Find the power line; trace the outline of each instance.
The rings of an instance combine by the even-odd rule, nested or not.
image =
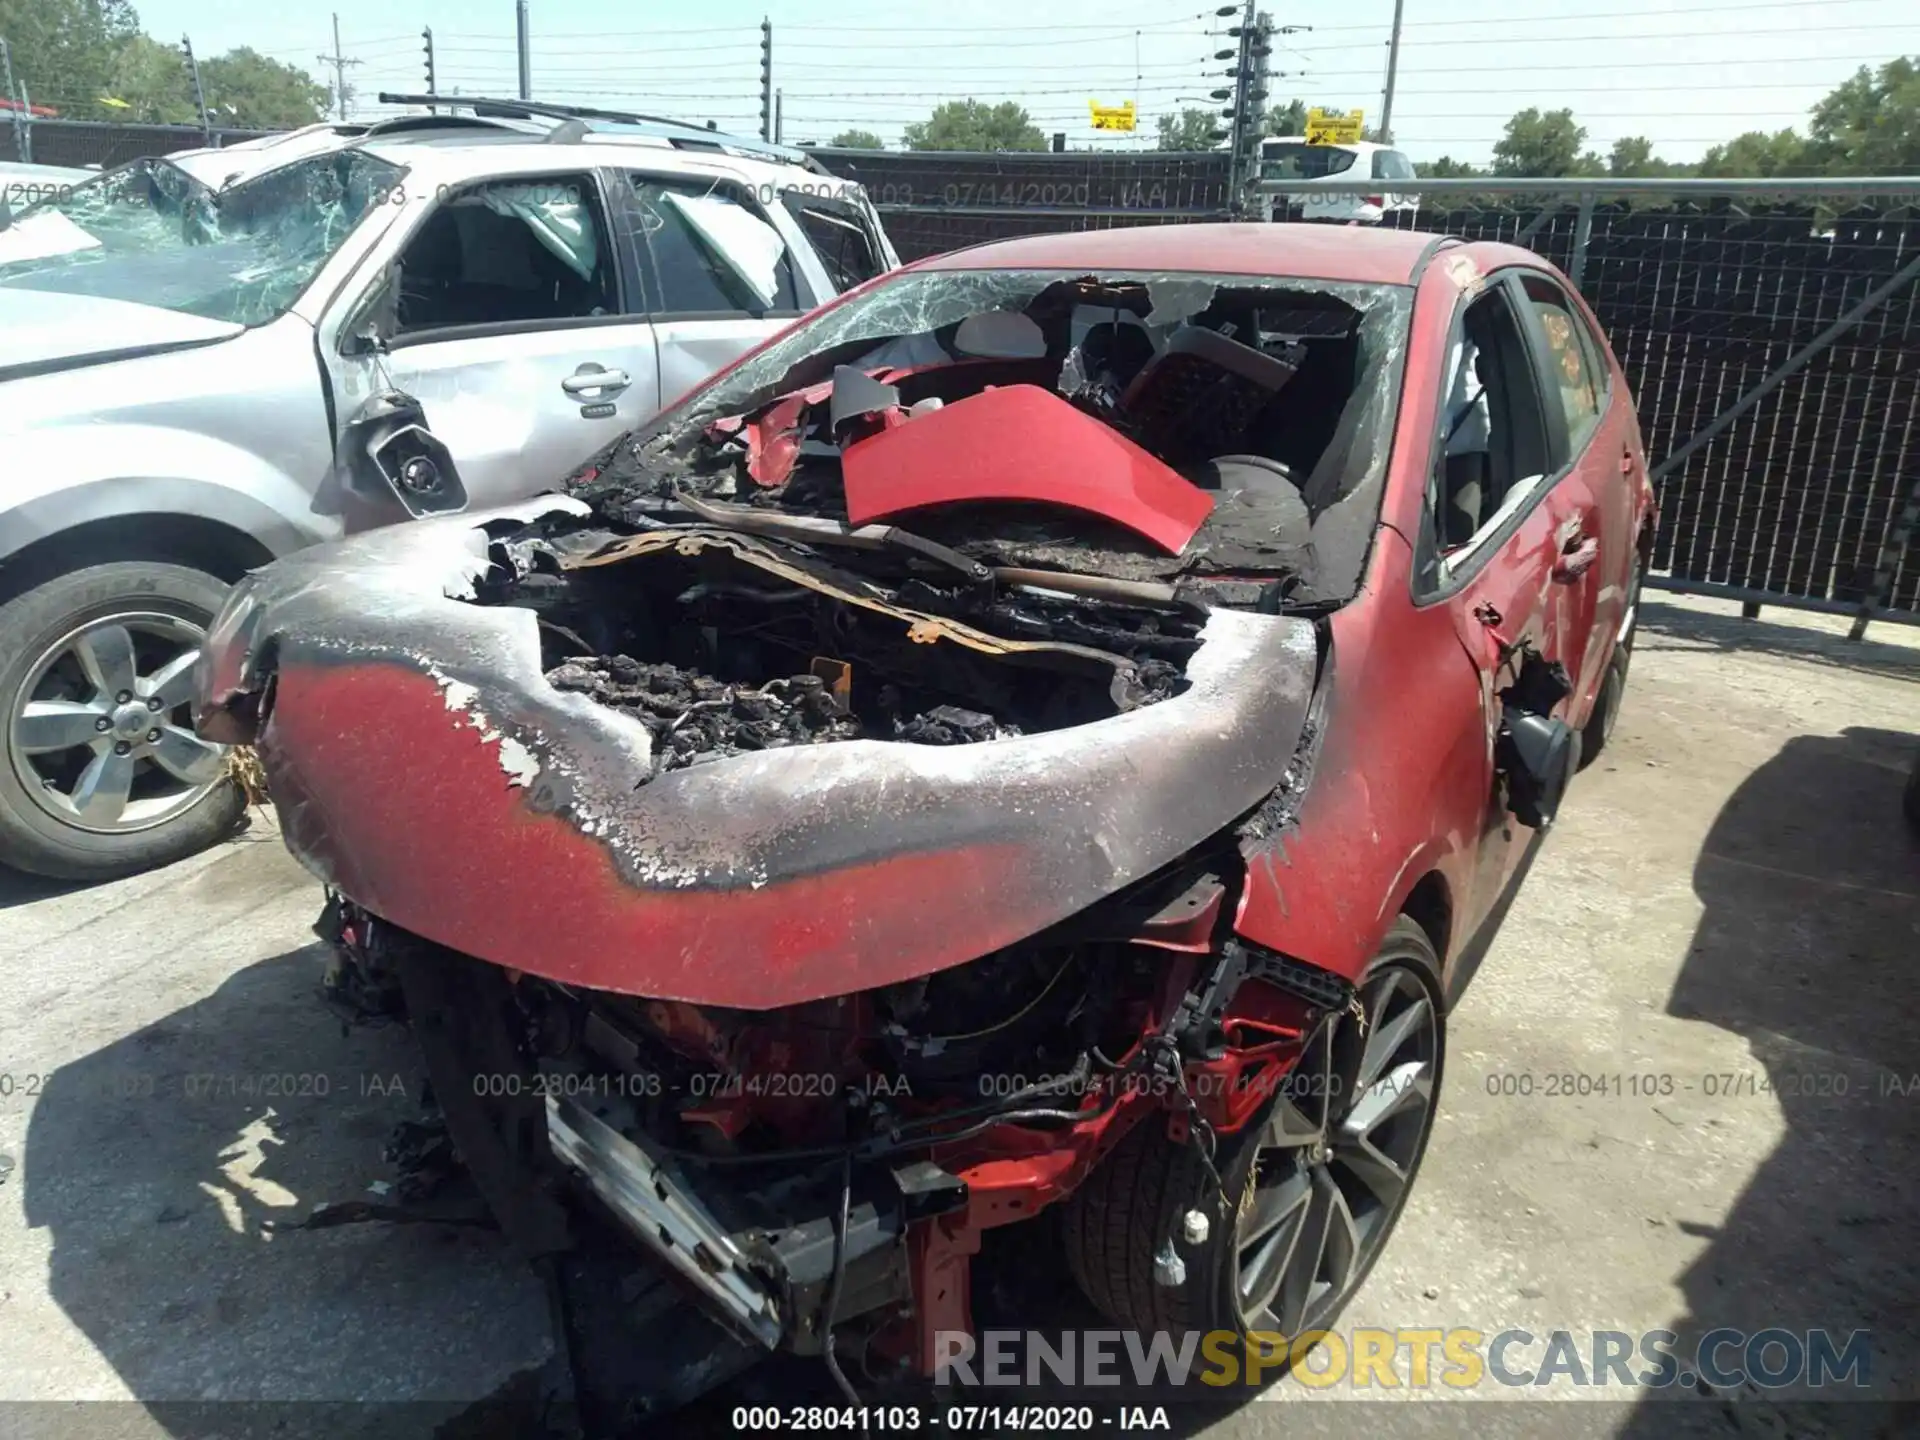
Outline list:
[[[1531,45],[1607,42],[1618,44],[1637,44],[1696,38],[1724,38],[1726,32],[1719,30],[1682,32],[1663,32],[1643,35],[1599,34],[1536,36],[1524,37],[1524,43]],[[1912,24],[1878,23],[1852,26],[1822,27],[1819,33],[1825,35],[1855,31],[1920,30]],[[1306,56],[1340,50],[1378,49],[1385,41],[1297,47],[1294,53]],[[1491,43],[1482,36],[1456,39],[1419,41],[1420,49],[1462,45],[1484,46]],[[1776,35],[1804,35],[1804,29],[1775,29],[1742,30],[1742,38]]]
[[[1605,11],[1552,15],[1533,13],[1407,22],[1404,28],[1409,30],[1472,25],[1499,26],[1548,23],[1592,19],[1622,21],[1671,15],[1697,15],[1780,9],[1793,9],[1804,13],[1810,8],[1807,0],[1745,0],[1738,4],[1713,6],[1699,5],[1628,11]],[[1314,26],[1315,33],[1349,32],[1357,30],[1386,30],[1384,21],[1361,24]],[[1883,0],[1821,0],[1821,9],[1851,3],[1883,3]]]

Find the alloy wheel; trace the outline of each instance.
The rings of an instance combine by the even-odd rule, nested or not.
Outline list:
[[[42,810],[68,826],[105,835],[159,827],[197,804],[224,776],[226,751],[194,734],[190,714],[192,674],[206,631],[178,615],[140,611],[94,619],[60,637],[34,661],[8,706],[11,765],[27,794]]]
[[[1375,970],[1360,989],[1355,1007],[1323,1024],[1285,1084],[1258,1136],[1236,1222],[1234,1299],[1244,1328],[1297,1337],[1329,1322],[1376,1257],[1408,1192],[1433,1119],[1441,1036],[1435,995],[1411,968],[1391,961]]]

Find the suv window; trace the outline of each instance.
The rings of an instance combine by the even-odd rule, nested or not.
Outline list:
[[[790,190],[782,193],[782,203],[813,245],[837,291],[845,291],[884,272],[889,266],[878,252],[861,211],[851,205],[829,198]]]
[[[1307,144],[1303,141],[1266,141],[1262,147],[1262,178],[1292,180],[1309,180],[1323,178],[1342,173],[1351,168],[1357,156],[1353,151],[1330,145]]]
[[[739,196],[715,186],[631,175],[631,215],[647,250],[646,283],[648,307],[654,314],[682,314],[800,312],[801,306],[792,261],[785,240],[772,223]]]
[[[397,333],[531,321],[566,321],[620,313],[614,258],[595,188],[587,176],[496,180],[461,190],[442,201],[410,239],[398,260]]]
[[[1373,174],[1375,178],[1400,180],[1418,178],[1417,173],[1409,159],[1401,151],[1384,150],[1373,153]]]
[[[1557,286],[1539,276],[1527,276],[1522,281],[1530,307],[1546,340],[1549,362],[1569,433],[1570,453],[1578,453],[1596,426],[1605,403],[1607,371],[1599,361],[1598,345],[1584,321]]]
[[[42,202],[17,212],[0,237],[0,287],[122,300],[245,325],[263,324],[285,313],[368,212],[393,192],[404,170],[361,151],[343,151],[293,162],[216,193],[183,169],[165,160],[143,159],[72,187],[61,186]]]
[[[1528,501],[1546,475],[1550,463],[1538,384],[1517,319],[1503,287],[1489,290],[1470,305],[1449,357],[1448,382],[1442,398],[1440,435],[1428,497],[1441,553],[1472,552]]]

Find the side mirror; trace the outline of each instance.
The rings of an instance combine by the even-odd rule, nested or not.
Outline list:
[[[401,392],[391,391],[374,394],[344,426],[336,459],[356,497],[366,504],[398,503],[410,518],[465,510],[469,500],[450,451],[430,430],[418,400]]]
[[[1547,659],[1523,640],[1517,670],[1511,686],[1500,692],[1503,709],[1495,747],[1495,764],[1506,784],[1506,808],[1524,824],[1541,832],[1550,827],[1580,757],[1580,735],[1563,720],[1553,718],[1552,712],[1573,690],[1564,665]]]
[[[1550,828],[1570,779],[1579,762],[1580,737],[1565,721],[1523,712],[1509,715],[1502,725],[1496,752],[1508,782],[1508,807],[1519,821],[1536,830]]]

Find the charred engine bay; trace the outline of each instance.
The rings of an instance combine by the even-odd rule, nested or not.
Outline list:
[[[556,689],[580,694],[640,721],[654,738],[654,775],[749,751],[863,738],[933,745],[967,744],[1067,728],[1154,703],[1184,689],[1183,666],[1198,645],[1199,620],[1193,615],[976,584],[955,584],[911,555],[826,553],[701,527],[686,527],[615,537],[596,531],[513,537],[494,545],[495,573],[476,598],[533,609],[539,618],[545,676]]]

